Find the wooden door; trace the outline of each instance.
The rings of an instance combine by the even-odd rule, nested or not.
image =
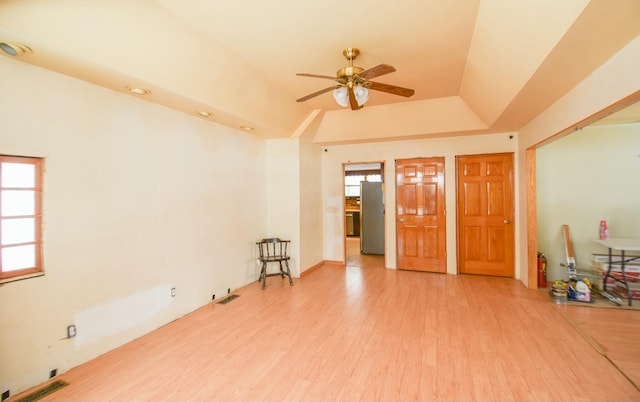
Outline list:
[[[397,250],[397,268],[402,269],[446,273],[445,210],[444,173],[444,157],[427,158],[400,160],[396,161],[396,228]]]
[[[499,154],[464,156],[457,157],[457,171],[458,245],[457,252],[459,273],[478,274],[509,277],[514,277],[514,250],[513,199],[514,195],[513,184],[513,154]]]

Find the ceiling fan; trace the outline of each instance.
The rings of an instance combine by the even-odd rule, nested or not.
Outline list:
[[[331,79],[338,83],[331,86],[315,92],[296,100],[298,102],[302,102],[322,94],[333,90],[334,99],[343,107],[350,106],[352,110],[360,109],[368,99],[368,89],[380,91],[406,97],[412,96],[415,92],[415,90],[372,81],[369,80],[396,71],[395,68],[387,64],[380,64],[367,70],[353,65],[353,61],[360,53],[359,49],[355,48],[348,48],[343,50],[343,54],[351,64],[342,68],[337,71],[336,77],[321,75],[301,73],[295,75],[316,78]]]

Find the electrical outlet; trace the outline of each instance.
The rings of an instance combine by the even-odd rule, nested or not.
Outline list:
[[[67,339],[75,337],[77,333],[76,326],[72,324],[67,326]]]
[[[176,295],[176,289],[177,288],[173,287],[171,289],[171,297],[175,297]]]

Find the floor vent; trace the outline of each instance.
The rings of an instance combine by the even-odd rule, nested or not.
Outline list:
[[[234,300],[240,296],[241,295],[239,295],[233,294],[235,295],[231,295],[216,303],[222,304],[226,304]]]
[[[57,380],[38,390],[37,390],[30,394],[17,400],[16,402],[33,402],[38,400],[68,385],[69,385],[66,381]]]

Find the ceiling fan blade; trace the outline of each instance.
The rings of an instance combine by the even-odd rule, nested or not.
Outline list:
[[[358,76],[366,80],[367,80],[387,74],[397,71],[393,66],[386,64],[381,64],[366,70],[358,74]]]
[[[355,95],[353,90],[354,89],[349,87],[348,89],[349,103],[352,111],[353,110],[357,110],[363,107],[361,106],[359,106]]]
[[[307,100],[312,98],[330,91],[338,88],[342,85],[334,85],[315,92],[303,97],[296,100],[298,102],[303,102]]]
[[[368,82],[368,88],[379,91],[390,93],[396,95],[407,97],[414,95],[415,91],[411,89],[375,82]]]
[[[336,77],[334,76],[318,75],[314,74],[302,73],[298,73],[295,75],[300,76],[316,78],[320,78],[327,79],[336,80]]]

